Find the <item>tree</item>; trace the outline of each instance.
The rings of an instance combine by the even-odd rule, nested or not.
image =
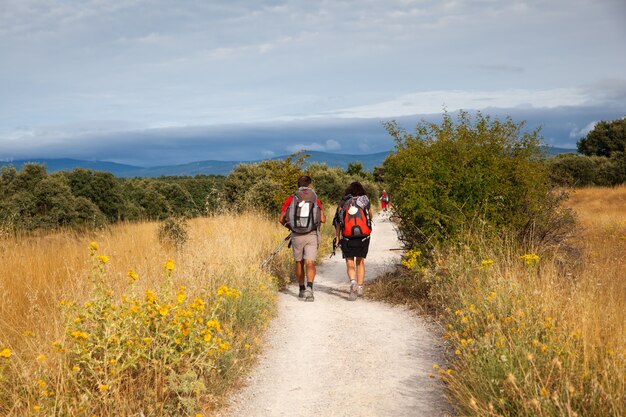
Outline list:
[[[585,137],[580,139],[577,143],[578,152],[588,156],[595,155],[609,157],[615,152],[626,152],[626,117],[611,121],[600,121]]]
[[[106,172],[89,170],[80,168],[77,168],[68,173],[65,173],[70,187],[74,196],[86,198],[95,204],[102,213],[106,216],[109,221],[113,222],[117,220],[118,214],[122,206],[122,198],[115,177],[110,173]]]
[[[542,234],[542,240],[551,230],[553,217],[549,215],[555,204],[549,188],[548,172],[541,160],[538,131],[522,132],[524,123],[514,123],[509,117],[505,121],[493,120],[479,113],[472,119],[467,112],[460,112],[456,123],[446,112],[441,124],[422,122],[416,126],[415,134],[410,134],[393,122],[387,123],[386,128],[396,143],[396,152],[384,161],[385,176],[395,203],[395,209],[401,220],[400,228],[404,240],[410,245],[422,245],[456,241],[464,230],[476,227],[513,231],[524,239],[537,237],[536,233]]]
[[[347,168],[346,173],[351,176],[358,176],[365,177],[366,175],[362,163],[359,161],[353,163],[349,163]]]

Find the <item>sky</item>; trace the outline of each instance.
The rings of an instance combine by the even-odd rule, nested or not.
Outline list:
[[[613,120],[626,114],[626,0],[304,0],[300,1],[256,0],[0,0],[0,159],[69,158],[100,160],[151,166],[206,160],[252,160],[287,154],[301,148],[355,154],[387,151],[394,147],[381,122],[397,120],[410,131],[420,120],[438,120],[443,111],[476,110],[495,116],[526,120],[529,129],[540,126],[546,144],[570,148],[600,120]]]

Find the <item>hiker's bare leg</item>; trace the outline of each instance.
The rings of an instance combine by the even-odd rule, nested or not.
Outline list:
[[[296,261],[295,264],[295,272],[299,285],[304,285],[304,261]]]
[[[307,282],[313,282],[315,278],[316,272],[315,261],[313,260],[305,259],[304,261],[306,264],[306,270]],[[301,282],[304,283],[304,280]]]
[[[360,257],[356,257],[356,271],[357,281],[358,285],[363,285],[364,282],[365,270],[364,258]]]
[[[346,263],[348,278],[351,280],[356,280],[357,278],[355,267],[355,265],[354,258],[350,257],[346,258]]]

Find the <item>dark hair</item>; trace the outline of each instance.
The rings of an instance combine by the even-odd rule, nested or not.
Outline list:
[[[353,182],[347,187],[345,191],[345,195],[351,195],[355,197],[357,196],[361,196],[366,194],[365,190],[361,183],[357,181],[356,181],[354,182]]]
[[[312,184],[312,180],[310,176],[304,175],[303,175],[298,178],[297,183],[298,187],[307,187],[311,185]]]

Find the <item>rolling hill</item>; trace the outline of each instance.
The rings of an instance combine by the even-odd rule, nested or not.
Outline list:
[[[0,166],[14,165],[18,170],[26,163],[37,163],[46,165],[49,174],[57,171],[72,170],[78,167],[86,169],[109,172],[118,177],[150,177],[173,176],[218,175],[227,175],[237,164],[258,162],[262,160],[250,161],[224,161],[210,160],[193,162],[184,164],[148,167],[137,166],[105,161],[89,161],[73,159],[58,159],[34,158],[29,160],[0,161]],[[306,151],[309,156],[306,163],[324,163],[329,166],[346,169],[349,163],[361,162],[366,170],[370,171],[375,166],[381,165],[390,152],[383,152],[368,154],[340,154],[315,151]],[[561,153],[576,152],[572,149],[546,147],[546,152],[550,157]],[[282,159],[287,156],[279,156],[271,159]]]

